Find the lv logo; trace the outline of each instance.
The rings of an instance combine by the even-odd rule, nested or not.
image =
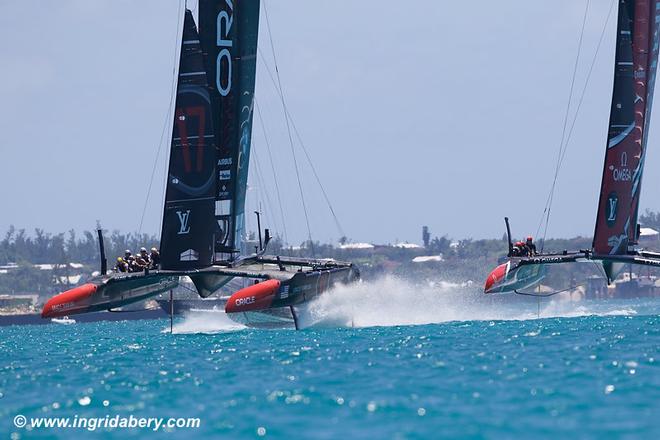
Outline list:
[[[618,199],[616,198],[610,198],[608,199],[609,205],[608,216],[607,221],[612,222],[616,221],[616,216]]]
[[[188,234],[190,231],[189,221],[190,213],[192,211],[188,210],[184,212],[182,211],[176,211],[180,224],[180,228],[177,235],[181,235]]]

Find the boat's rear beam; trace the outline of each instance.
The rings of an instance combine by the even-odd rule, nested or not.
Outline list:
[[[623,255],[601,256],[596,256],[592,258],[598,261],[607,262],[629,264],[642,265],[647,266],[660,267],[660,255],[656,258],[644,257],[642,253],[639,254],[643,256],[633,255]]]

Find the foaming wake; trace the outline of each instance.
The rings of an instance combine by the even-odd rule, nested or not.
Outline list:
[[[549,300],[518,296],[514,294],[500,295],[484,295],[479,287],[469,283],[458,284],[446,282],[420,285],[392,276],[386,276],[377,280],[338,287],[300,309],[302,326],[351,326],[355,327],[417,325],[455,321],[490,320],[523,320],[556,317],[574,317],[594,315],[634,315],[638,313],[629,305],[624,306],[619,302],[574,301],[569,295],[558,295]]]
[[[173,327],[174,334],[195,334],[199,333],[210,334],[243,330],[247,327],[230,319],[225,312],[220,310],[209,310],[207,311],[200,310],[188,312],[184,316],[183,321],[176,323]],[[169,332],[169,328],[162,331]]]
[[[542,302],[540,318],[557,317],[570,317],[593,316],[633,316],[638,314],[637,310],[630,306],[622,305],[619,301],[615,304],[606,300],[596,301],[596,300],[580,302],[574,302],[567,298],[560,297],[547,302],[544,306]]]
[[[356,327],[418,325],[456,321],[525,320],[561,317],[570,318],[586,316],[631,316],[656,311],[660,308],[660,302],[654,300],[651,304],[632,300],[582,300],[567,293],[542,299],[512,294],[483,294],[480,287],[470,282],[462,283],[441,282],[419,284],[389,275],[375,280],[339,286],[306,305],[296,306],[300,327]],[[221,310],[187,312],[183,320],[174,325],[174,334],[210,334],[243,330],[249,327],[233,320]],[[291,328],[293,324],[287,324],[285,328]]]

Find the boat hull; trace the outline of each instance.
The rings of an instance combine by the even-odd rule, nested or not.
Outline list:
[[[139,274],[111,274],[94,278],[90,282],[61,293],[50,299],[45,305],[41,314],[42,318],[53,318],[114,309],[140,301],[175,288],[178,284],[178,276],[157,273],[149,274],[141,273]]]
[[[113,309],[146,299],[177,287],[180,276],[189,276],[201,297],[206,297],[226,285],[233,277],[256,281],[254,285],[239,290],[228,299],[225,307],[226,313],[240,313],[289,307],[309,301],[338,284],[346,284],[359,279],[359,271],[352,264],[328,260],[317,260],[254,256],[237,261],[234,265],[216,265],[193,271],[159,271],[125,274],[114,273],[95,278],[88,283],[57,295],[47,302],[42,312],[42,317],[51,318]]]
[[[544,266],[540,264],[536,265],[518,265],[512,260],[498,266],[489,274],[484,289],[485,293],[500,293],[524,290],[540,283],[545,276],[546,272]]]
[[[282,281],[275,279],[266,280],[240,290],[235,293],[228,299],[225,310],[228,314],[248,312],[295,306],[312,300],[339,284],[348,284],[359,279],[359,272],[351,266],[328,269],[323,269],[300,271],[287,280]]]
[[[588,260],[592,258],[584,251],[572,252],[565,252],[554,254],[545,254],[528,257],[507,257],[504,263],[500,264],[491,272],[486,280],[484,290],[485,293],[497,293],[518,292],[531,287],[535,286],[545,278],[548,265],[571,263]]]

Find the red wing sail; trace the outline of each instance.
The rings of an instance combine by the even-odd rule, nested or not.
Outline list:
[[[594,253],[602,255],[620,255],[628,252],[628,246],[636,242],[637,219],[643,167],[647,141],[648,123],[651,111],[658,56],[658,44],[659,0],[619,0],[615,74],[606,154],[593,245]]]

